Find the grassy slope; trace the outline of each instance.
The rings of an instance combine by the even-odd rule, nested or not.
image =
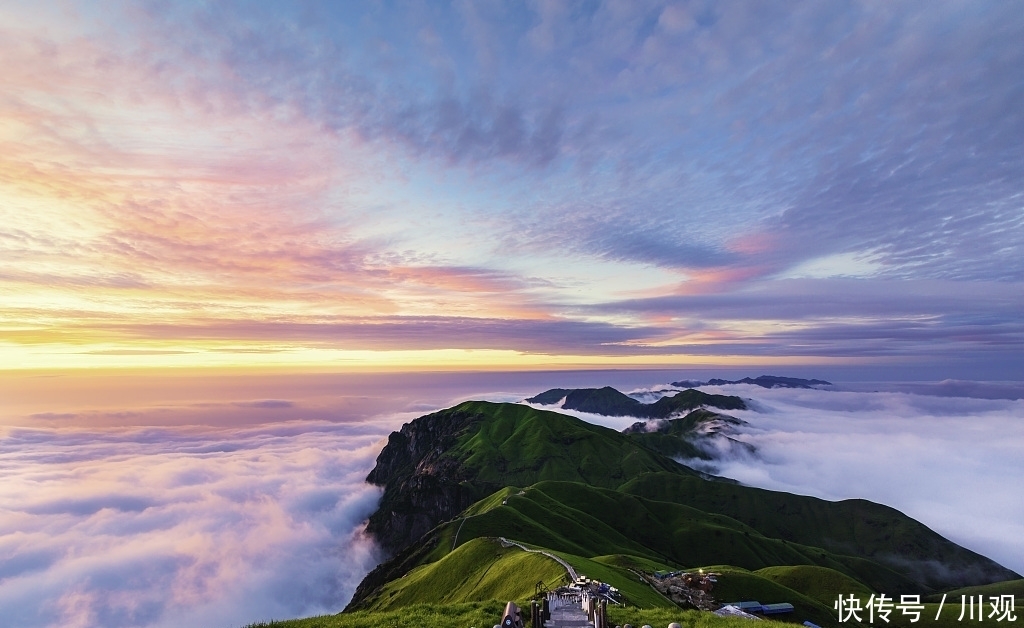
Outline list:
[[[675,435],[663,433],[631,433],[630,437],[647,447],[669,457],[687,460],[691,459],[712,460],[712,456],[685,438]]]
[[[440,540],[424,561],[433,561],[385,587],[370,599],[370,608],[390,608],[398,604],[443,600],[457,602],[481,600],[485,591],[501,591],[507,600],[530,594],[537,578],[509,579],[501,589],[478,581],[495,561],[493,543],[482,539],[502,536],[558,553],[587,575],[619,587],[636,605],[660,605],[659,595],[637,582],[626,567],[633,566],[648,570],[667,568],[692,568],[713,563],[738,566],[732,581],[742,580],[750,590],[748,595],[765,603],[789,601],[816,624],[825,621],[822,604],[833,601],[839,592],[857,594],[880,590],[891,596],[920,591],[877,563],[835,554],[819,548],[766,537],[739,521],[720,514],[708,513],[680,504],[647,499],[635,495],[569,482],[542,482],[525,489],[508,487],[468,508],[467,517],[441,525],[433,533]],[[757,591],[773,589],[783,595],[778,599],[760,599]],[[549,561],[554,580],[562,573]],[[499,568],[494,574],[520,572]],[[892,582],[909,589],[893,589]],[[751,575],[746,570],[764,570]],[[492,549],[483,551],[481,542]],[[450,554],[453,544],[459,549]]]
[[[604,564],[629,570],[634,570],[651,573],[658,571],[671,571],[675,567],[664,563],[635,556],[622,554],[614,554],[610,555],[593,557],[591,560]]]
[[[840,595],[856,595],[866,599],[873,593],[870,589],[858,581],[838,571],[819,566],[798,565],[794,566],[775,566],[756,570],[755,574],[799,592],[830,608]]]
[[[552,552],[567,561],[576,569],[578,574],[607,583],[619,589],[630,605],[645,608],[675,608],[674,604],[625,568],[607,562],[560,552]]]
[[[543,480],[561,480],[582,482],[595,486],[614,488],[629,478],[648,472],[663,472],[675,475],[698,475],[694,471],[640,445],[619,432],[561,414],[539,410],[517,404],[496,404],[485,402],[466,402],[452,409],[484,416],[476,429],[466,433],[447,455],[460,460],[471,473],[474,483],[491,486],[495,489],[506,486],[527,486]]]
[[[693,440],[700,436],[699,426],[711,422],[741,425],[745,422],[737,418],[703,409],[698,409],[690,412],[683,417],[660,422],[655,433],[646,431],[647,426],[642,423],[629,428],[624,432],[636,441],[666,456],[678,459],[698,459],[711,460],[712,456],[695,445]]]
[[[684,611],[673,609],[660,608],[656,609],[645,609],[610,607],[608,611],[608,617],[612,625],[623,625],[628,623],[634,626],[641,626],[647,624],[659,627],[666,626],[671,622],[678,622],[684,628],[753,628],[749,619],[717,617],[711,613],[690,610]],[[792,628],[793,625],[774,621],[756,622],[756,628]]]
[[[515,547],[504,548],[494,539],[476,538],[462,545],[439,561],[418,567],[402,578],[388,584],[374,598],[367,610],[388,610],[419,603],[458,603],[482,601],[493,599],[514,600],[524,606],[532,596],[539,580],[550,590],[569,581],[565,569],[557,562],[540,554],[527,552]],[[619,588],[632,604],[647,608],[673,605],[623,567],[563,552],[551,552],[572,565],[579,573],[608,583]]]
[[[418,603],[448,603],[482,601],[494,599],[526,601],[533,596],[535,584],[540,581],[551,589],[565,581],[565,569],[555,561],[538,554],[527,553],[517,548],[503,548],[494,540],[478,538],[461,545],[439,561],[418,567],[402,578],[386,585],[368,610],[387,610]]]
[[[467,602],[486,599],[490,596],[526,601],[539,577],[550,587],[561,581],[564,571],[553,561],[512,548],[503,550],[490,540],[501,535],[555,553],[573,565],[578,572],[618,587],[632,605],[653,609],[670,603],[631,572],[630,568],[644,571],[724,563],[757,569],[770,565],[820,561],[844,568],[843,564],[828,552],[764,537],[738,521],[677,504],[648,500],[624,493],[567,482],[543,482],[525,489],[507,488],[480,502],[467,511],[467,518],[442,525],[434,533],[447,541],[436,546],[431,562],[387,585],[368,600],[370,609],[380,610],[427,601]],[[757,599],[764,603],[791,602],[798,612],[786,619],[800,617],[824,626],[834,623],[823,600],[813,589],[805,594],[775,580],[787,575],[793,583],[797,574],[829,574],[838,587],[855,580],[832,569],[802,572],[800,568],[790,568],[790,572],[752,573],[742,567],[721,567],[725,574],[714,592],[716,599]],[[459,531],[456,551],[450,552],[455,529]],[[859,583],[845,593],[868,590]]]
[[[833,502],[785,493],[721,483],[692,481],[679,475],[659,473],[638,476],[623,485],[620,490],[653,499],[683,503],[705,511],[721,513],[753,527],[766,536],[811,545],[819,545],[838,554],[863,557],[847,561],[841,571],[854,571],[853,575],[875,588],[893,593],[930,593],[929,589],[948,588],[948,584],[938,577],[944,571],[933,563],[940,559],[950,571],[957,571],[984,559],[978,555],[943,538],[920,523],[889,507],[864,500]],[[885,563],[894,552],[901,554],[900,564],[892,563],[889,573],[872,568],[863,558]],[[1015,577],[1011,571],[992,565],[987,576],[993,579]],[[907,576],[901,579],[893,570],[897,570]]]
[[[757,573],[727,565],[706,566],[705,571],[714,571],[721,574],[712,592],[715,599],[723,603],[755,600],[764,604],[788,602],[794,605],[794,613],[778,617],[782,621],[794,621],[798,623],[808,620],[821,626],[834,626],[838,624],[831,607],[810,596],[804,594]]]
[[[971,596],[984,595],[986,600],[991,596],[1012,595],[1017,599],[1019,605],[1024,599],[1024,579],[1013,580],[985,585],[967,587],[954,590],[947,593],[947,602],[955,600],[958,604],[962,596]],[[928,601],[938,602],[942,598],[942,594],[928,596]]]
[[[677,437],[689,435],[699,426],[703,423],[712,421],[728,423],[735,426],[743,425],[745,422],[737,418],[703,409],[696,409],[680,418],[667,420],[659,425],[659,433],[675,436]]]
[[[765,537],[755,529],[727,516],[709,513],[679,504],[642,498],[634,495],[567,482],[540,482],[519,495],[517,490],[507,497],[507,506],[493,499],[490,510],[479,509],[461,525],[460,540],[482,536],[504,536],[539,546],[583,556],[626,554],[667,565],[685,567],[713,563],[726,563],[753,570],[775,565],[808,564],[826,566],[870,583],[883,589],[890,584],[890,573],[881,566],[865,561],[860,574],[850,568],[846,558],[818,548]]]

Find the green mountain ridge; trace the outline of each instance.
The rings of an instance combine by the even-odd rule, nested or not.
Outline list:
[[[367,529],[387,551],[398,552],[427,533],[430,529],[505,486],[524,486],[548,479],[572,481],[610,489],[645,472],[663,471],[678,475],[703,475],[650,449],[621,433],[556,413],[541,411],[519,404],[496,404],[472,401],[416,419],[392,434],[366,481],[386,488],[377,511],[370,517]]]
[[[580,571],[632,593],[632,603],[647,606],[672,603],[638,581],[636,572],[724,565],[731,574],[722,591],[761,590],[788,599],[759,599],[764,603],[792,601],[803,618],[829,625],[826,594],[873,592],[922,594],[1021,578],[1017,574],[947,540],[920,523],[891,508],[863,500],[834,502],[749,487],[701,474],[665,456],[650,436],[678,439],[706,421],[740,420],[704,410],[663,423],[664,433],[635,430],[620,433],[566,415],[522,405],[469,402],[413,420],[391,435],[367,480],[385,487],[379,508],[370,519],[367,530],[393,555],[364,578],[346,611],[365,609],[383,610],[435,600],[457,603],[485,600],[489,594],[522,600],[539,580],[550,583],[562,567],[538,555],[499,545],[500,536],[561,556]],[[817,574],[825,585],[810,586],[808,574]],[[857,583],[856,590],[833,591]]]

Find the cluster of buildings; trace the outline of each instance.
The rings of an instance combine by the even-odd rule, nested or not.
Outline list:
[[[777,615],[795,612],[793,605],[787,602],[768,604],[763,604],[757,601],[743,601],[720,604],[712,597],[711,593],[721,574],[699,570],[695,572],[671,571],[658,571],[653,573],[649,581],[656,589],[674,602],[702,610],[716,611],[719,615],[743,616],[755,618],[759,615]]]

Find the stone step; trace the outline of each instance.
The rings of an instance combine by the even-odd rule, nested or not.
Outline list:
[[[543,624],[545,628],[593,628],[593,623],[588,620],[587,615],[579,605],[570,605],[561,607],[551,611],[551,618]]]

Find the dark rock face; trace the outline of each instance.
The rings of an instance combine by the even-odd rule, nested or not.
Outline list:
[[[448,454],[466,428],[474,421],[474,417],[463,412],[444,411],[418,418],[390,435],[388,443],[380,453],[374,468],[367,477],[368,482],[386,488],[381,503],[369,520],[367,530],[388,553],[396,553],[412,544],[439,523],[452,518],[479,498],[469,485],[460,461]]]
[[[545,405],[550,405],[558,403],[574,390],[566,389],[556,388],[554,389],[550,389],[526,400],[527,402]],[[577,390],[581,389],[573,389]]]

